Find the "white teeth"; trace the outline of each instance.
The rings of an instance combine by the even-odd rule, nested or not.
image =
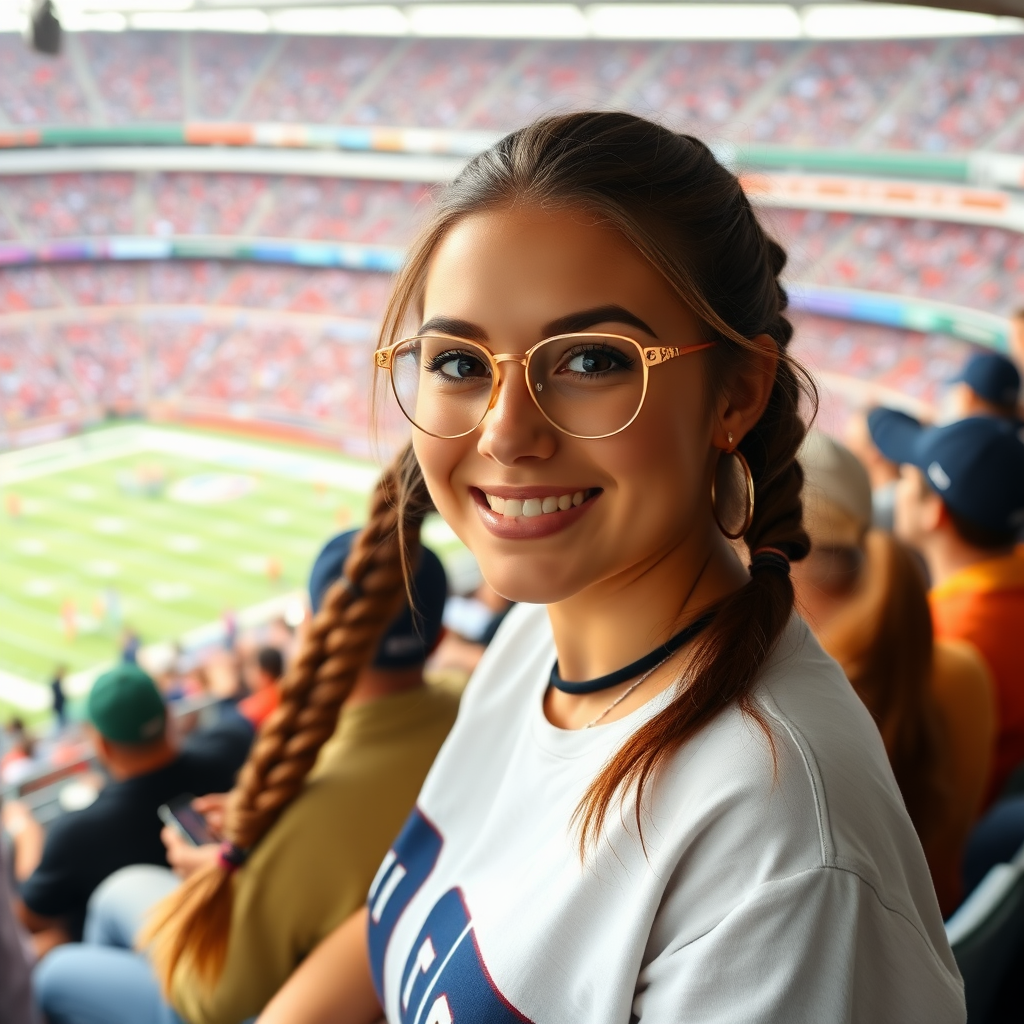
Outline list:
[[[534,517],[559,511],[565,511],[582,504],[586,497],[586,491],[579,491],[572,494],[564,494],[560,496],[549,496],[542,498],[516,499],[506,499],[495,495],[485,494],[485,498],[490,509],[497,514],[509,517]]]

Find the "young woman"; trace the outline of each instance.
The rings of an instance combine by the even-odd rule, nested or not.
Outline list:
[[[785,352],[791,333],[779,280],[785,253],[763,233],[738,182],[699,141],[626,114],[580,113],[543,120],[505,138],[473,160],[445,192],[396,285],[376,361],[414,427],[412,447],[396,468],[414,490],[422,479],[440,513],[474,553],[490,586],[516,602],[466,691],[456,724],[427,778],[416,809],[379,869],[365,910],[344,924],[311,955],[264,1013],[263,1024],[375,1021],[383,1010],[390,1024],[537,1022],[963,1022],[964,1000],[923,857],[870,715],[793,610],[789,563],[807,552],[800,507],[800,374]],[[742,537],[750,556],[746,566],[725,534]]]

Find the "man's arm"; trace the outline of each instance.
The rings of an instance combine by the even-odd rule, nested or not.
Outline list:
[[[28,806],[20,801],[11,801],[3,806],[2,816],[3,826],[13,841],[14,852],[13,869],[15,878],[19,883],[25,881],[35,870],[41,861],[45,842],[45,834],[40,824],[34,819]]]

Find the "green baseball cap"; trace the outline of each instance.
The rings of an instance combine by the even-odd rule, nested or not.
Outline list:
[[[166,711],[163,700],[152,678],[134,663],[123,663],[97,678],[88,696],[87,712],[90,722],[105,739],[116,743],[137,744],[153,741],[163,734],[166,721]]]

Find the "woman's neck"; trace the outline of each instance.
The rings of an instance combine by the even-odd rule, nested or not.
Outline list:
[[[717,530],[706,537],[691,538],[625,573],[599,583],[565,601],[548,606],[562,679],[573,681],[589,680],[622,668],[669,639],[703,609],[736,590],[749,579],[733,549]],[[629,682],[590,695],[573,695],[550,689],[545,702],[545,711],[551,723],[563,728],[579,728],[590,722],[629,687]],[[645,703],[677,678],[688,654],[684,647],[601,721],[612,722]]]

